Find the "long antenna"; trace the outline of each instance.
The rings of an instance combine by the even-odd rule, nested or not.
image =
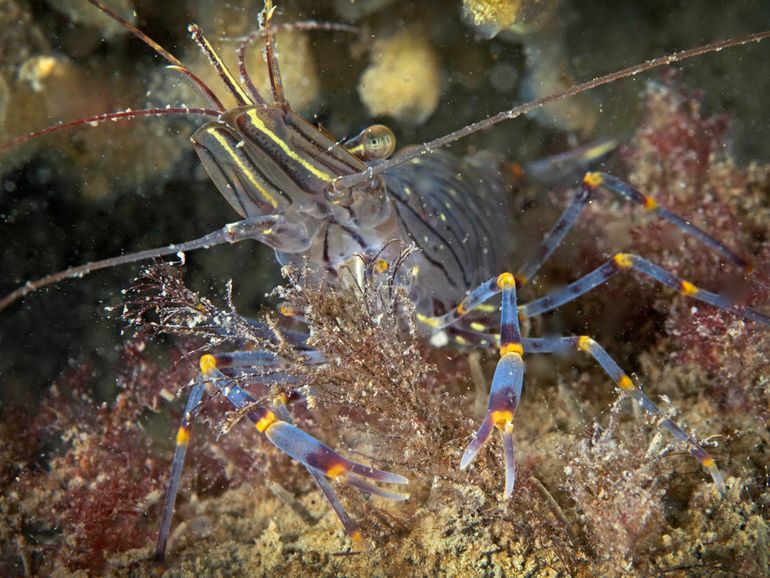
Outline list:
[[[0,144],[0,152],[7,150],[25,143],[41,136],[76,127],[86,125],[94,126],[102,122],[124,120],[146,116],[193,115],[209,116],[217,118],[221,118],[221,111],[203,108],[181,107],[164,107],[135,110],[128,110],[102,114],[54,125],[41,130],[18,137],[8,142]]]
[[[259,92],[251,79],[245,64],[246,50],[255,40],[263,38],[265,34],[264,30],[261,28],[239,39],[239,46],[237,52],[237,59],[239,72],[242,82],[250,92],[254,100],[259,104],[265,105],[266,102]],[[358,33],[359,29],[354,26],[341,23],[329,22],[320,22],[311,20],[307,21],[294,22],[277,24],[273,24],[271,29],[274,36],[276,32],[306,31],[339,31],[353,33]]]
[[[770,38],[770,30],[713,43],[661,57],[605,75],[542,98],[523,104],[462,128],[432,141],[413,147],[391,160],[385,161],[362,172],[335,179],[332,185],[335,191],[343,191],[412,159],[432,152],[476,132],[487,129],[505,120],[513,119],[551,102],[576,95],[600,86],[659,67],[683,61],[694,57],[753,42],[757,42]],[[0,311],[22,297],[42,287],[67,278],[83,276],[95,270],[136,261],[204,247],[222,242],[221,231],[216,231],[197,240],[89,263],[62,271],[25,284],[0,299]],[[217,116],[217,111],[206,109],[184,109],[162,110],[168,109],[153,109],[92,117],[97,120],[119,118],[123,115],[166,114],[180,112]],[[42,134],[85,123],[88,119],[53,127],[18,139],[0,147],[0,151]],[[138,36],[154,47],[154,42],[139,31]],[[87,0],[91,3],[110,14],[97,0]],[[164,50],[163,55],[169,60],[175,58]],[[131,24],[124,23],[131,30],[136,29]],[[119,22],[125,22],[117,16]]]
[[[263,10],[260,14],[260,28],[262,29],[265,39],[265,52],[269,76],[271,84],[274,102],[282,106],[285,110],[289,110],[289,104],[286,99],[284,94],[279,64],[277,58],[275,41],[271,31],[271,21],[276,8],[273,4],[271,0],[265,0],[265,5]]]
[[[699,47],[678,52],[619,70],[573,86],[562,91],[528,102],[466,126],[434,140],[413,147],[389,160],[383,162],[364,171],[335,179],[332,185],[334,191],[339,192],[348,189],[419,156],[423,156],[457,141],[473,133],[485,130],[503,121],[513,119],[552,102],[579,94],[598,87],[663,66],[669,65],[702,55],[754,42],[760,42],[770,37],[770,30],[726,40],[718,41]]]
[[[171,68],[180,72],[189,77],[202,92],[212,105],[224,112],[224,107],[220,101],[208,87],[205,82],[188,68],[175,56],[137,27],[132,24],[112,10],[106,6],[99,0],[86,0],[99,10],[120,24],[137,38],[141,40],[171,64]]]
[[[157,53],[164,58],[171,64],[180,68],[186,68],[181,61],[158,43],[137,27],[132,24],[111,9],[106,6],[99,0],[86,0],[91,4],[117,22],[139,39],[143,41]]]

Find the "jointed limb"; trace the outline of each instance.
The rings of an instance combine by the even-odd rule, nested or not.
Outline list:
[[[226,243],[235,243],[248,239],[258,240],[280,250],[291,249],[307,241],[307,232],[303,226],[286,222],[282,216],[269,215],[246,219],[225,226],[218,230],[194,240],[91,262],[55,273],[36,280],[28,281],[9,294],[0,299],[0,310],[31,293],[49,285],[68,279],[79,278],[98,270],[116,266],[214,246]]]
[[[720,493],[725,494],[725,483],[712,457],[693,437],[689,435],[671,419],[665,417],[663,411],[636,386],[633,381],[598,343],[589,337],[585,336],[575,336],[571,337],[543,338],[523,339],[523,350],[528,353],[551,353],[575,350],[590,354],[620,390],[628,393],[646,412],[659,419],[658,425],[673,435],[677,440],[686,444],[690,453],[695,457],[710,474]]]
[[[176,435],[176,446],[165,497],[155,554],[155,563],[161,567],[164,562],[166,549],[169,536],[175,503],[181,478],[182,471],[191,434],[192,423],[199,410],[205,387],[204,380],[199,375],[189,395],[181,422]]]
[[[505,466],[505,476],[504,499],[508,498],[513,492],[516,471],[513,441],[513,420],[521,395],[524,373],[523,352],[516,305],[516,289],[514,277],[509,273],[504,273],[495,280],[497,291],[502,291],[501,332],[499,352],[500,358],[495,371],[490,391],[487,413],[482,423],[462,457],[460,464],[461,469],[465,469],[473,460],[489,438],[493,429],[497,428],[500,432],[502,441]],[[482,286],[482,294],[489,292],[492,288]]]
[[[649,414],[661,418],[659,425],[680,441],[687,444],[690,452],[708,470],[720,492],[724,492],[724,482],[711,456],[690,436],[670,419],[663,417],[662,411],[638,388],[601,346],[588,337],[578,337],[547,339],[521,339],[518,314],[537,315],[561,306],[600,285],[622,270],[629,269],[649,277],[683,294],[760,323],[770,326],[770,318],[754,310],[735,305],[719,295],[705,291],[640,257],[627,254],[618,254],[605,264],[572,284],[551,294],[520,307],[517,312],[514,275],[506,273],[484,283],[466,296],[457,307],[440,317],[418,317],[420,321],[437,331],[454,324],[495,295],[502,292],[500,356],[491,387],[488,409],[484,420],[461,460],[462,470],[468,466],[489,438],[495,426],[501,431],[506,469],[505,498],[512,493],[515,476],[515,466],[512,438],[512,422],[520,398],[524,371],[522,352],[545,353],[572,348],[589,353],[621,389],[628,392]]]
[[[163,565],[181,473],[190,436],[190,425],[199,408],[204,388],[209,385],[221,393],[235,409],[244,411],[245,415],[266,438],[280,450],[306,467],[334,510],[356,546],[364,543],[355,522],[348,516],[328,480],[336,480],[356,488],[363,492],[375,495],[391,500],[406,500],[408,495],[386,491],[371,482],[406,485],[409,481],[403,476],[360,464],[347,459],[291,423],[291,418],[284,404],[285,400],[278,399],[271,405],[260,403],[252,397],[228,375],[248,367],[258,366],[270,369],[280,368],[282,360],[269,352],[234,352],[217,356],[207,354],[201,357],[200,363],[201,373],[197,379],[189,398],[183,419],[176,438],[176,448],[166,495],[155,558],[157,564]]]
[[[598,188],[602,187],[639,206],[654,214],[659,218],[672,224],[688,235],[694,237],[728,261],[739,267],[750,270],[750,265],[747,260],[740,256],[707,233],[666,208],[659,205],[654,198],[643,194],[619,179],[605,173],[597,172],[590,172],[585,175],[581,184],[575,193],[570,203],[546,237],[535,256],[519,270],[515,277],[519,286],[530,281],[561,243],[566,235],[576,223],[582,211],[591,199],[593,194]]]
[[[620,272],[627,270],[644,275],[680,293],[755,322],[770,326],[770,317],[750,308],[737,305],[722,296],[699,288],[690,282],[680,278],[657,265],[641,257],[625,253],[619,253],[592,272],[574,282],[543,297],[530,302],[520,307],[521,313],[528,316],[535,316],[557,308],[574,300],[607,281]]]

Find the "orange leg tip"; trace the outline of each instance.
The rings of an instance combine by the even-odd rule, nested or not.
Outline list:
[[[697,287],[693,284],[685,280],[682,280],[680,285],[681,291],[684,295],[688,296],[692,296],[696,295],[699,291]]]
[[[657,202],[653,197],[649,196],[645,196],[644,199],[644,205],[645,209],[649,210],[653,210],[657,208],[658,207],[658,203]]]
[[[516,287],[516,282],[514,276],[510,272],[505,272],[498,276],[497,280],[497,284],[500,289],[508,289]]]
[[[633,258],[630,254],[624,253],[617,253],[613,258],[614,262],[621,268],[629,268],[633,266]]]
[[[578,349],[583,352],[589,352],[591,348],[593,341],[590,337],[586,336],[580,336],[578,340]]]
[[[597,172],[587,172],[583,179],[583,183],[588,187],[595,188],[603,184],[604,180],[603,176]]]
[[[634,385],[630,377],[624,374],[619,379],[617,384],[619,388],[624,390],[633,389]]]
[[[256,423],[255,426],[260,433],[264,433],[267,429],[277,421],[277,417],[273,412],[268,410]]]
[[[341,475],[348,471],[345,465],[341,463],[336,463],[328,468],[325,473],[329,478],[334,479],[338,478]]]
[[[512,424],[513,418],[513,412],[506,410],[501,411],[495,411],[491,412],[490,417],[494,426],[502,431],[506,429],[507,425]]]
[[[180,426],[177,432],[176,439],[176,446],[184,445],[188,444],[190,439],[190,430],[184,426]]]
[[[206,375],[210,374],[217,367],[217,363],[216,359],[213,355],[209,354],[204,354],[200,359],[199,364],[201,372]]]
[[[500,357],[504,357],[505,355],[513,353],[522,356],[523,354],[523,346],[519,343],[509,343],[501,346],[499,351]]]

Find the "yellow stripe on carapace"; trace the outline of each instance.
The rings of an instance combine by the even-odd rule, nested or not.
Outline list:
[[[208,374],[217,368],[217,362],[215,357],[210,354],[206,354],[201,357],[199,363],[200,370],[204,374]]]
[[[625,253],[618,253],[613,257],[614,261],[619,267],[624,268],[629,268],[633,266],[633,256],[629,254]]]
[[[272,411],[268,410],[263,416],[263,417],[258,420],[255,425],[256,429],[261,433],[262,433],[269,427],[277,421],[276,415]]]
[[[634,387],[632,380],[627,375],[623,374],[619,379],[617,383],[618,387],[622,389],[628,390],[629,389],[633,389]]]
[[[649,210],[653,210],[657,208],[658,207],[658,203],[657,202],[653,197],[645,195],[644,198],[644,205],[645,209]]]
[[[326,475],[331,478],[335,479],[347,471],[347,467],[342,463],[338,463],[340,462],[334,464],[326,470]]]
[[[699,290],[695,285],[683,279],[680,283],[680,288],[682,293],[687,296],[693,296],[697,294]]]
[[[603,184],[604,178],[601,173],[595,172],[589,172],[584,175],[583,183],[591,188],[595,188]]]
[[[713,458],[709,456],[704,458],[701,462],[704,467],[709,469],[715,467],[715,462]]]
[[[513,412],[506,410],[501,411],[493,411],[490,416],[492,421],[495,426],[502,429],[508,423],[513,422]]]
[[[177,432],[176,439],[176,445],[179,446],[188,444],[190,437],[190,430],[184,426],[180,426]]]
[[[593,339],[587,336],[580,336],[578,340],[578,349],[584,352],[588,352],[592,349]]]
[[[255,110],[247,112],[248,118],[253,122],[254,126],[277,144],[290,158],[298,163],[316,177],[325,182],[331,182],[335,177],[320,170],[297,153],[284,141],[277,136],[274,132],[269,129],[259,116]]]
[[[278,208],[278,202],[274,196],[262,186],[253,173],[243,162],[239,155],[238,151],[234,150],[223,136],[216,131],[210,132],[236,165],[241,173],[245,175],[251,185],[255,187],[266,202],[267,202],[274,208]]]
[[[509,343],[501,345],[500,350],[500,358],[508,354],[513,353],[518,354],[520,357],[523,353],[523,346],[519,343]]]
[[[498,276],[497,280],[497,284],[500,289],[508,289],[515,288],[516,284],[514,276],[510,272],[505,272]]]

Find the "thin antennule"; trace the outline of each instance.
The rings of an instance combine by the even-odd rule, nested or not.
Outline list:
[[[770,29],[762,32],[747,35],[736,38],[714,42],[706,45],[664,56],[586,81],[550,95],[530,101],[459,129],[429,142],[414,146],[400,154],[375,166],[370,166],[367,170],[335,179],[332,185],[334,192],[338,193],[355,186],[419,156],[423,156],[457,141],[473,133],[485,130],[505,120],[510,120],[555,101],[574,96],[592,89],[663,66],[669,65],[702,55],[754,42],[760,42],[770,37]]]
[[[241,81],[251,93],[252,97],[258,104],[266,105],[266,102],[257,89],[252,80],[245,65],[245,61],[246,49],[256,40],[262,38],[264,34],[262,29],[258,29],[244,37],[233,39],[239,41],[239,46],[237,52],[237,60]],[[329,22],[321,22],[310,20],[278,24],[272,27],[273,34],[278,32],[305,31],[338,31],[354,33],[358,33],[359,29],[354,26],[341,23]]]
[[[180,60],[141,30],[129,22],[106,6],[99,0],[86,0],[99,10],[120,24],[127,30],[150,47],[158,54],[168,61],[174,69],[181,72],[190,78],[201,91],[208,100],[223,112],[224,108],[219,100],[215,97],[213,93],[203,81],[180,61]]]
[[[267,65],[271,84],[274,102],[281,105],[285,110],[289,110],[290,106],[284,94],[279,66],[276,53],[276,47],[271,30],[271,22],[275,9],[271,0],[265,0],[265,6],[263,10],[260,14],[260,29],[262,29],[265,37],[265,45]]]
[[[199,115],[219,118],[222,111],[204,108],[176,107],[166,107],[164,108],[153,108],[137,110],[130,110],[101,114],[56,125],[18,137],[8,142],[0,144],[0,152],[16,147],[39,137],[56,132],[84,125],[94,125],[102,122],[122,120],[148,116],[191,115]]]
[[[257,30],[241,40],[237,52],[237,62],[241,81],[250,93],[253,99],[257,104],[265,106],[267,104],[264,98],[263,98],[254,84],[245,66],[245,53],[246,49],[253,41],[261,36],[261,30]]]
[[[192,23],[188,29],[192,36],[192,38],[198,46],[207,57],[225,86],[235,98],[240,106],[254,105],[255,103],[245,91],[241,87],[217,52],[204,36],[198,25]]]
[[[99,0],[89,0],[87,1],[111,18],[119,23],[138,38],[144,42],[160,55],[172,64],[181,68],[185,68],[181,61],[142,31],[106,6]]]

